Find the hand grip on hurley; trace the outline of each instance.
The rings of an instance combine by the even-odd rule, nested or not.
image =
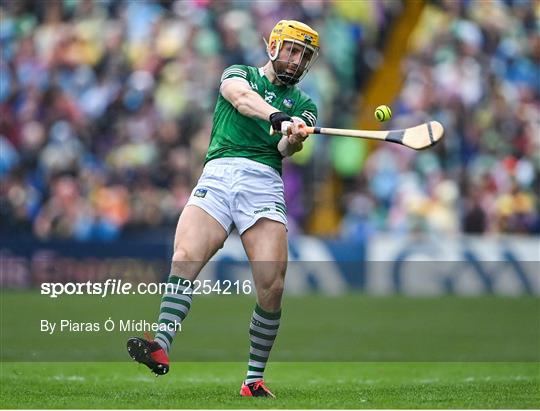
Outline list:
[[[341,129],[317,127],[306,127],[307,134],[324,134],[337,137],[341,136],[368,139],[380,140],[403,145],[416,150],[420,150],[428,148],[435,145],[444,136],[444,128],[442,124],[437,121],[430,121],[419,125],[403,129],[382,131],[376,130],[361,130]],[[282,122],[280,133],[287,135],[290,126],[284,127]],[[271,136],[276,132],[271,126],[270,131]]]

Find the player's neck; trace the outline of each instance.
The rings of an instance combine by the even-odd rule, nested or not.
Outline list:
[[[285,84],[278,79],[273,68],[271,61],[268,61],[265,66],[262,67],[264,74],[272,84],[279,86],[285,86]]]

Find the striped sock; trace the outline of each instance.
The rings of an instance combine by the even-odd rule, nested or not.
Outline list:
[[[248,366],[248,370],[245,383],[249,384],[263,379],[263,375],[270,352],[278,332],[281,314],[281,310],[275,313],[271,313],[264,311],[257,303],[252,316],[249,333],[250,335],[250,353]]]
[[[190,282],[178,276],[170,275],[168,282],[169,285],[161,301],[159,318],[158,320],[159,324],[181,324],[187,315],[191,306],[193,289],[189,287]],[[168,353],[170,350],[176,332],[171,330],[165,331],[158,331],[155,336],[155,341]]]

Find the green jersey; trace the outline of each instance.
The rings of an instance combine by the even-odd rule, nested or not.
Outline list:
[[[244,157],[271,166],[281,174],[282,164],[282,157],[277,148],[281,135],[279,134],[269,135],[270,125],[269,121],[248,117],[240,114],[220,93],[215,109],[210,143],[205,162],[218,158],[229,157]],[[242,65],[233,65],[224,70],[221,81],[232,78],[242,79],[248,83],[252,90],[256,92],[268,103],[277,109],[290,115],[298,117],[304,120],[308,126],[314,126],[317,118],[317,108],[310,98],[296,86],[279,86],[271,83],[260,68]]]

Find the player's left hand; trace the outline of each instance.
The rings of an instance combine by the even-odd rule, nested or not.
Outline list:
[[[292,123],[288,137],[289,143],[292,144],[300,144],[304,142],[308,136],[306,124],[301,120],[294,117],[291,119]]]

